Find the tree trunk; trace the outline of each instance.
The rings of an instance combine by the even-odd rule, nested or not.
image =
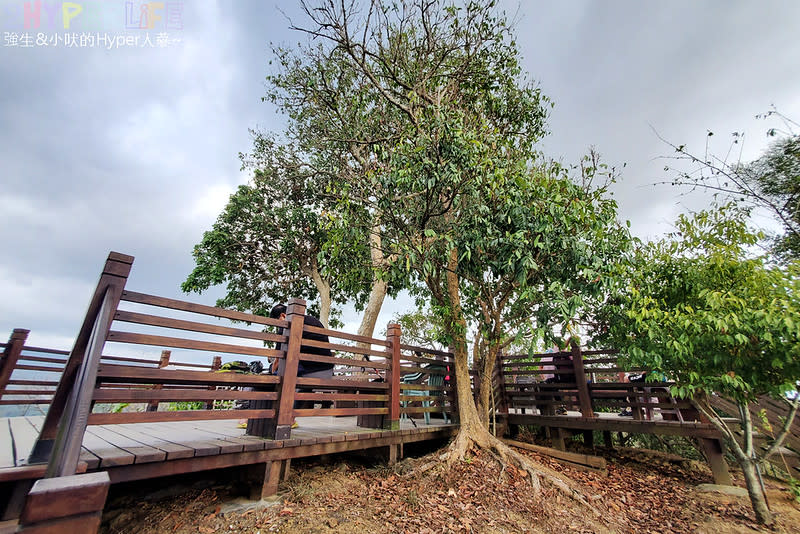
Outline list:
[[[361,336],[372,337],[378,317],[388,289],[388,285],[385,281],[376,279],[373,284],[367,305],[362,316],[362,320],[357,333]]]
[[[378,273],[387,267],[387,262],[382,249],[380,231],[380,218],[376,215],[370,232],[369,239],[371,262],[373,273],[373,284],[367,305],[363,313],[361,325],[359,326],[358,335],[368,337],[372,337],[379,313],[388,290],[388,283],[378,277]],[[356,345],[365,349],[368,344],[360,343]]]
[[[451,249],[446,276],[446,285],[448,302],[452,315],[451,320],[447,327],[454,346],[452,347],[454,355],[457,400],[460,428],[457,436],[453,443],[448,464],[462,458],[473,445],[496,451],[502,461],[507,462],[514,453],[488,431],[488,415],[485,422],[481,420],[472,392],[469,368],[468,352],[466,339],[467,327],[460,303],[460,294],[459,279],[457,274],[458,258],[457,249]],[[538,489],[538,479],[532,470],[530,472],[534,486]],[[515,460],[519,462],[524,460],[517,456]],[[489,384],[483,390],[489,391]]]
[[[713,409],[707,400],[695,397],[692,402],[696,409],[722,433],[725,441],[734,455],[739,465],[742,469],[751,503],[758,522],[767,525],[772,525],[774,520],[767,506],[766,501],[756,469],[758,461],[754,459],[755,451],[753,440],[753,423],[747,403],[737,403],[740,411],[741,425],[744,437],[744,446],[739,444],[734,433]],[[779,442],[784,438],[783,430],[779,437]],[[764,462],[764,457],[760,460]]]
[[[314,261],[311,267],[311,277],[318,292],[320,297],[320,321],[327,329],[329,326],[329,321],[331,306],[331,297],[330,284],[321,276],[315,261]]]
[[[756,462],[752,460],[744,460],[740,459],[740,463],[753,509],[755,513],[757,521],[763,525],[770,526],[773,524],[774,520],[773,516],[767,506],[766,500],[756,470]]]
[[[477,385],[479,381],[478,413],[480,419],[488,428],[490,414],[493,408],[491,400],[492,399],[491,392],[494,385],[492,379],[496,360],[497,350],[491,346],[480,362],[482,367],[479,370],[479,376],[475,379]]]
[[[603,515],[586,500],[585,496],[559,474],[537,463],[516,451],[490,433],[488,425],[481,422],[471,388],[467,342],[467,326],[460,303],[459,277],[457,273],[458,261],[457,249],[452,248],[447,263],[444,285],[447,294],[441,294],[441,280],[436,278],[427,279],[428,286],[436,288],[434,294],[438,304],[448,307],[451,315],[445,323],[445,328],[453,343],[454,370],[459,422],[459,432],[451,443],[446,454],[439,458],[449,466],[465,457],[468,451],[474,448],[482,449],[490,453],[503,466],[511,464],[527,472],[530,477],[533,492],[538,495],[541,489],[541,477],[564,495],[581,503],[598,518]],[[423,470],[434,466],[439,462],[433,462],[419,468]]]

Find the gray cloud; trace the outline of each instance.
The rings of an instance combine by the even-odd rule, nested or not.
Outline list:
[[[105,256],[111,249],[137,256],[129,288],[180,297],[178,286],[192,268],[191,249],[212,223],[230,192],[247,178],[239,171],[238,152],[250,149],[248,128],[279,129],[284,119],[270,105],[261,102],[271,42],[292,44],[303,38],[287,30],[287,20],[273,3],[243,1],[235,2],[184,2],[184,30],[173,34],[183,42],[164,48],[116,50],[0,47],[0,199],[2,256],[0,260],[0,337],[15,327],[32,328],[32,343],[66,346],[76,331]],[[623,218],[630,218],[638,235],[659,235],[682,207],[701,205],[706,198],[679,198],[676,191],[647,186],[664,178],[663,161],[653,159],[669,151],[650,130],[650,124],[668,139],[702,149],[707,128],[717,131],[723,150],[725,133],[745,129],[751,134],[745,155],[753,158],[764,145],[765,124],[751,118],[773,102],[792,117],[800,116],[797,26],[800,4],[789,2],[694,2],[644,3],[631,0],[611,2],[530,2],[506,4],[508,12],[518,12],[518,34],[528,72],[556,102],[543,150],[572,162],[594,144],[610,164],[628,163],[616,188]],[[408,305],[407,299],[385,310],[380,323],[387,322],[393,310]],[[348,309],[344,321],[354,323],[357,315]],[[219,292],[198,298],[208,303]]]

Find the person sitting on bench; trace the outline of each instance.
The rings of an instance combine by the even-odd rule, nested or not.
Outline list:
[[[334,363],[306,361],[298,361],[297,377],[328,379],[333,378]],[[327,356],[332,356],[332,350],[325,348],[301,344],[300,351],[303,354]],[[303,330],[301,339],[328,343],[329,339],[327,335]],[[285,320],[287,307],[283,304],[276,304],[270,312],[270,318],[275,319]],[[321,328],[325,327],[318,318],[310,314],[305,315],[304,325]],[[296,401],[294,409],[314,409],[314,401]],[[296,392],[307,393],[314,392],[309,388],[297,388]],[[277,371],[277,357],[273,365],[273,373]],[[278,328],[278,334],[282,336],[285,332],[283,328]],[[278,343],[275,348],[282,351],[282,344]]]

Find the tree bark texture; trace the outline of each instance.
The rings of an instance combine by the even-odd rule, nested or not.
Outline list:
[[[773,516],[767,506],[766,499],[761,486],[756,469],[757,465],[755,461],[751,460],[745,460],[740,462],[753,509],[755,513],[757,521],[762,524],[769,526],[773,524],[774,520]]]

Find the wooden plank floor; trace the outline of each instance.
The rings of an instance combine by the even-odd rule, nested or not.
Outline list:
[[[445,425],[441,420],[431,419],[431,425],[425,425],[423,419],[415,420],[416,427],[407,419],[402,420],[400,430],[388,433],[379,429],[361,428],[356,425],[356,417],[306,417],[297,419],[299,427],[292,431],[291,439],[280,442],[245,435],[245,430],[237,427],[237,420],[192,421],[103,425],[89,426],[84,437],[81,460],[86,462],[89,470],[254,451],[275,448],[383,437],[390,434],[405,435],[447,428],[456,428],[456,425]],[[33,446],[44,418],[39,416],[0,418],[0,469],[23,465]]]

